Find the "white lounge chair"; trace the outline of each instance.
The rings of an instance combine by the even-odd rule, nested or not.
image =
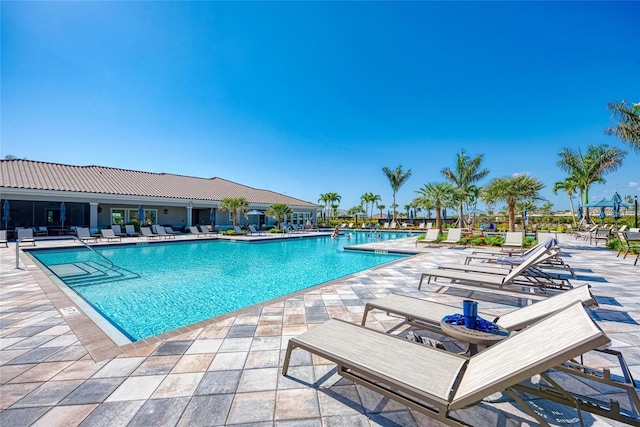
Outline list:
[[[205,237],[206,235],[206,233],[204,233],[201,231],[195,226],[189,226],[188,228],[190,233],[188,234],[198,237]]]
[[[236,234],[239,235],[243,235],[243,233],[242,229],[238,226],[234,226],[233,228]]]
[[[8,248],[7,231],[8,230],[0,230],[0,244],[4,244],[6,248],[7,246]]]
[[[48,236],[48,230],[46,226],[39,226],[38,228],[34,230],[34,233],[36,237],[39,236]]]
[[[519,231],[515,232],[505,232],[505,240],[502,245],[502,251],[523,251],[524,245],[524,233]]]
[[[200,225],[199,228],[202,233],[206,236],[211,236],[215,234],[214,232],[210,230],[208,225]]]
[[[120,225],[112,224],[111,227],[111,229],[116,236],[122,237],[126,237],[127,235],[127,233],[122,231],[122,229]]]
[[[157,234],[154,234],[149,227],[140,227],[140,230],[142,234],[142,237],[145,237],[149,239],[153,239],[155,238],[159,239],[161,237]]]
[[[32,228],[16,228],[16,238],[17,242],[22,243],[30,243],[35,246],[35,240]]]
[[[448,230],[446,239],[441,242],[442,244],[457,245],[460,241],[462,238],[462,228],[450,228]]]
[[[101,239],[105,239],[108,241],[116,240],[121,241],[121,237],[119,235],[115,235],[114,231],[111,229],[101,229]]]
[[[264,235],[265,233],[261,231],[257,230],[253,224],[249,224],[248,227],[251,235],[257,234],[258,235]]]
[[[156,234],[162,238],[167,239],[175,239],[175,235],[167,233],[164,226],[159,225],[155,225],[155,230]]]
[[[76,232],[78,239],[79,239],[84,242],[91,242],[89,241],[97,242],[98,238],[94,236],[91,235],[89,228],[83,227],[76,227]]]

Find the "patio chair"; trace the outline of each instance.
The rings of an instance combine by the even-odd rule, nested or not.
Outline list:
[[[417,247],[419,243],[424,244],[426,244],[430,246],[432,242],[438,242],[438,238],[440,233],[440,229],[429,229],[425,234],[425,238],[421,240],[417,239],[416,240],[416,247]]]
[[[447,236],[445,240],[441,241],[442,244],[455,245],[456,245],[461,241],[462,237],[462,228],[450,228],[449,230],[448,228]]]
[[[375,309],[406,318],[405,323],[410,325],[440,333],[440,322],[444,316],[456,313],[462,313],[462,305],[454,306],[403,295],[391,294],[367,303],[363,315],[361,325],[365,326],[370,311]],[[584,285],[559,293],[497,317],[489,313],[480,311],[478,315],[483,318],[489,320],[510,332],[520,330],[551,314],[576,302],[580,302],[589,307],[597,308],[598,304],[591,292],[589,285]]]
[[[158,225],[154,225],[155,231],[156,234],[162,238],[167,239],[175,239],[175,235],[167,233],[164,226]]]
[[[101,229],[101,239],[108,239],[106,240],[110,242],[110,241],[115,240],[121,241],[121,237],[119,235],[115,235],[113,229]]]
[[[633,248],[640,248],[640,232],[618,232],[619,239],[621,243],[621,248],[617,255],[617,258],[624,249],[625,252],[623,258],[625,260],[627,255],[631,250]]]
[[[233,228],[236,234],[239,235],[243,235],[243,233],[242,229],[238,226],[234,226]]]
[[[135,227],[131,224],[127,224],[129,225],[125,225],[125,228],[126,236],[133,237],[140,237],[141,234],[135,231]]]
[[[305,350],[337,364],[337,374],[449,425],[468,425],[456,411],[477,403],[494,393],[503,392],[508,394],[542,425],[548,425],[544,418],[521,397],[520,393],[530,393],[570,407],[575,407],[620,421],[638,423],[637,412],[621,411],[617,401],[599,401],[597,407],[592,396],[588,399],[563,388],[549,377],[547,371],[590,350],[610,344],[610,340],[591,319],[579,302],[551,315],[469,358],[334,319],[289,340],[283,364],[282,374],[286,376],[293,349]],[[622,383],[615,386],[627,392],[635,405],[640,408],[634,386]],[[550,385],[543,388],[528,384],[530,378],[538,374]]]
[[[189,226],[188,228],[191,235],[198,237],[205,237],[207,234],[201,231],[195,226]]]
[[[163,227],[166,233],[170,235],[175,235],[180,233],[176,233],[171,226],[165,226]]]
[[[153,239],[155,238],[159,239],[161,237],[157,234],[154,234],[149,227],[140,227],[140,232],[141,230],[142,237],[145,237],[149,239]]]
[[[506,232],[505,237],[505,242],[501,245],[502,247],[501,251],[523,251],[524,247],[524,233],[520,231],[515,232]]]
[[[607,245],[609,240],[611,236],[611,232],[609,228],[607,227],[598,227],[595,232],[596,233],[592,236],[592,240],[595,241],[595,245],[597,246],[599,240],[604,240],[605,242],[605,246]],[[591,244],[591,239],[590,242]]]
[[[386,222],[384,223],[382,228],[385,229],[389,229],[389,224],[390,223]]]
[[[112,224],[111,227],[112,232],[113,230],[114,235],[121,237],[126,237],[127,235],[127,233],[122,231],[121,226],[119,225]]]
[[[573,288],[567,279],[558,280],[551,278],[534,274],[527,274],[527,271],[536,265],[558,254],[558,249],[549,249],[542,246],[521,263],[513,268],[505,275],[489,273],[484,273],[469,271],[451,270],[436,268],[427,270],[422,273],[419,283],[418,289],[420,289],[426,276],[428,285],[433,278],[434,283],[437,278],[443,278],[451,280],[446,286],[454,286],[457,284],[462,284],[467,286],[490,287],[495,287],[508,290],[512,292],[519,292],[530,293],[525,290],[521,291],[517,289],[518,286],[533,287],[538,288],[544,292],[548,289],[552,289],[563,290]]]
[[[424,230],[425,228],[425,222],[421,222],[420,224],[419,222],[418,229],[419,230]]]
[[[8,230],[0,230],[0,244],[4,244],[6,248],[7,246],[8,248],[7,231]]]
[[[77,238],[83,242],[91,242],[89,241],[97,242],[98,238],[94,236],[91,235],[89,228],[83,227],[76,227],[76,230]]]
[[[34,230],[34,233],[36,237],[39,236],[48,236],[48,230],[46,226],[39,226],[38,228]]]
[[[257,230],[253,224],[249,224],[248,227],[251,235],[257,234],[258,235],[264,235],[265,233],[261,231]]]

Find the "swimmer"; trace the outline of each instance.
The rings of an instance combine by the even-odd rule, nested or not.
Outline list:
[[[337,226],[336,226],[333,231],[333,233],[331,237],[333,239],[337,238],[339,234],[339,230]]]

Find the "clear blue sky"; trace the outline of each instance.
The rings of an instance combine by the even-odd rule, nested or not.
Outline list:
[[[616,100],[640,102],[640,3],[636,2],[228,2],[1,2],[1,56],[1,154],[42,161],[84,165],[95,164],[113,167],[205,177],[214,176],[316,202],[321,193],[336,192],[342,196],[341,209],[358,205],[363,192],[378,193],[389,207],[393,194],[381,168],[401,165],[414,173],[398,194],[400,209],[417,195],[415,191],[430,182],[442,181],[441,169],[454,166],[456,154],[463,149],[473,156],[483,153],[492,178],[527,172],[548,184],[542,193],[559,209],[569,207],[566,195],[553,196],[551,186],[566,176],[556,165],[558,151],[564,147],[587,149],[587,145],[604,143],[630,151],[621,169],[607,177],[607,184],[592,186],[591,201],[614,193],[637,195],[640,189],[640,156],[602,130],[613,123],[606,103]]]

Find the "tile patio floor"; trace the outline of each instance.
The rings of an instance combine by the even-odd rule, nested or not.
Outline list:
[[[226,425],[269,426],[431,426],[440,425],[424,415],[335,375],[335,365],[301,351],[294,351],[288,378],[279,374],[288,339],[332,317],[359,323],[366,302],[393,292],[449,303],[469,297],[479,300],[482,310],[492,309],[496,314],[514,309],[523,299],[433,284],[416,290],[421,270],[446,262],[462,262],[473,248],[414,247],[415,237],[371,244],[377,249],[421,252],[388,265],[349,276],[273,302],[187,327],[146,341],[117,347],[82,312],[63,317],[60,310],[74,305],[26,254],[20,253],[20,269],[15,268],[15,243],[0,249],[0,426],[213,426]],[[621,260],[615,253],[566,236],[559,237],[567,262],[576,269],[579,278],[571,281],[575,285],[590,283],[601,307],[592,315],[612,340],[612,347],[622,352],[636,379],[640,379],[640,265],[633,267],[633,259]],[[510,400],[495,395],[478,406],[458,412],[473,425],[509,426],[537,425],[532,419]],[[553,425],[575,425],[575,410],[537,403]],[[380,312],[372,312],[368,326],[386,331],[400,322]],[[585,425],[598,426],[618,424],[584,413]],[[613,362],[592,356],[590,366],[613,366]],[[73,244],[67,241],[38,241],[38,247]],[[457,344],[449,339],[448,348]]]

